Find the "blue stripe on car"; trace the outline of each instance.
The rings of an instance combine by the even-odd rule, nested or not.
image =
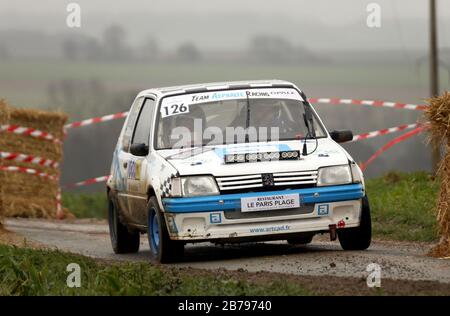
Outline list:
[[[318,187],[302,189],[295,189],[275,191],[257,192],[233,194],[227,194],[208,196],[177,198],[163,198],[163,203],[165,211],[175,213],[205,212],[214,211],[230,211],[241,208],[241,198],[250,197],[278,195],[281,194],[293,194],[298,193],[301,199],[303,204],[310,204],[328,202],[333,202],[349,200],[356,200],[361,198],[365,195],[361,184],[350,184],[345,185]]]

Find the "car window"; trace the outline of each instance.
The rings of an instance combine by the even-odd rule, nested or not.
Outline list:
[[[122,149],[127,152],[129,151],[130,144],[133,133],[133,129],[135,125],[137,117],[140,112],[141,108],[144,98],[142,97],[137,99],[136,99],[132,106],[128,115],[128,119],[126,125],[122,138]]]
[[[152,122],[152,115],[155,103],[155,101],[147,98],[142,108],[139,116],[137,122],[133,137],[132,144],[136,144],[143,143],[149,146],[149,141]]]
[[[305,112],[303,104],[298,100],[270,98],[262,98],[260,99],[251,99],[248,112],[247,99],[236,99],[190,104],[188,112],[160,118],[157,131],[157,149],[178,148],[191,147],[201,145],[219,145],[245,141],[244,136],[238,132],[246,130],[247,118],[249,113],[249,128],[254,131],[252,141],[261,141],[293,140],[307,137],[308,131],[302,116]],[[313,117],[316,137],[327,137],[325,133],[317,119]]]

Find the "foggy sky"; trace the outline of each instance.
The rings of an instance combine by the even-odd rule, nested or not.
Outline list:
[[[314,50],[332,49],[345,50],[350,48],[359,49],[420,49],[427,46],[428,18],[428,0],[385,0],[381,1],[343,0],[339,1],[321,0],[310,1],[302,0],[271,0],[267,1],[253,0],[129,0],[125,1],[93,0],[64,1],[60,0],[18,0],[10,1],[0,0],[0,31],[11,30],[41,30],[52,34],[76,32],[84,33],[99,37],[107,26],[117,22],[124,26],[132,43],[137,43],[147,36],[155,37],[164,47],[171,48],[183,41],[194,40],[201,48],[218,49],[233,49],[245,46],[249,38],[257,34],[283,35],[294,43],[303,45]],[[438,0],[439,36],[441,47],[450,47],[450,1]],[[69,2],[80,3],[82,10],[82,29],[68,29],[65,24],[67,14],[66,7]],[[382,9],[382,29],[369,29],[365,24],[367,14],[366,5],[373,2],[380,4]]]
[[[30,0],[1,0],[0,5],[1,12],[15,12],[26,15],[32,15],[45,13],[57,14],[64,10],[67,4],[73,2],[79,3],[83,9],[97,14],[101,13],[118,17],[123,14],[140,12],[155,13],[169,13],[186,12],[203,14],[220,13],[234,13],[244,10],[250,13],[263,14],[281,14],[293,18],[306,14],[320,21],[336,25],[344,22],[358,19],[368,3],[379,3],[382,7],[387,9],[385,13],[386,17],[391,17],[395,14],[402,18],[418,18],[423,17],[428,5],[428,0],[380,0],[376,1],[350,0],[333,1],[329,0],[268,0],[264,1],[258,0],[142,0],[111,1],[107,0],[81,0],[73,1],[51,0],[39,0],[38,2]],[[438,0],[439,16],[450,18],[450,4],[444,0]]]

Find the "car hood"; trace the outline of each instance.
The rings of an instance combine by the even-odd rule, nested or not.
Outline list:
[[[302,153],[303,141],[298,140],[263,143],[249,143],[200,147],[185,149],[177,149],[159,150],[158,154],[168,161],[182,175],[209,174],[216,176],[239,175],[263,173],[287,172],[292,171],[315,170],[323,166],[346,164],[348,163],[348,156],[341,146],[329,138],[322,138],[317,140],[317,149],[315,140],[308,140],[307,143],[308,152],[314,152],[306,156],[301,156],[300,160],[269,161],[263,162],[224,163],[224,154],[266,152],[277,152],[289,150],[298,150]]]

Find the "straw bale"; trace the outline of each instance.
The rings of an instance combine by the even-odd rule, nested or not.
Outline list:
[[[3,185],[0,186],[1,211],[2,215],[9,217],[17,216],[24,217],[38,217],[51,218],[55,216],[56,204],[56,196],[58,192],[59,186],[58,182],[50,179],[34,175],[12,172],[0,172],[0,181]]]
[[[427,100],[430,106],[425,112],[425,117],[429,124],[428,131],[432,142],[434,146],[445,147],[445,152],[444,157],[440,163],[438,171],[441,178],[441,185],[436,210],[438,226],[440,237],[439,244],[431,250],[430,255],[440,257],[446,257],[450,255],[450,94],[447,90],[443,95]]]
[[[61,145],[54,142],[12,133],[2,133],[0,140],[0,145],[1,151],[19,153],[30,155],[37,156],[56,161],[62,160],[63,153],[63,149]]]
[[[67,115],[61,112],[49,112],[40,110],[30,109],[17,109],[11,108],[10,112],[10,116],[9,120],[10,124],[15,124],[29,127],[34,128],[38,130],[44,131],[49,133],[60,139],[64,138],[63,137],[63,127],[68,118]]]
[[[8,171],[0,171],[0,215],[9,216],[34,217],[54,218],[56,214],[56,198],[59,188],[59,182],[45,177]],[[0,102],[0,124],[12,124],[32,128],[49,133],[62,140],[64,136],[63,127],[68,117],[62,113],[54,113],[31,109],[17,109]],[[6,152],[20,153],[61,162],[63,155],[62,145],[51,141],[5,132],[0,134],[0,150]],[[1,160],[0,164],[4,166],[16,166],[34,169],[59,178],[60,170],[56,168],[46,167],[31,163]]]

